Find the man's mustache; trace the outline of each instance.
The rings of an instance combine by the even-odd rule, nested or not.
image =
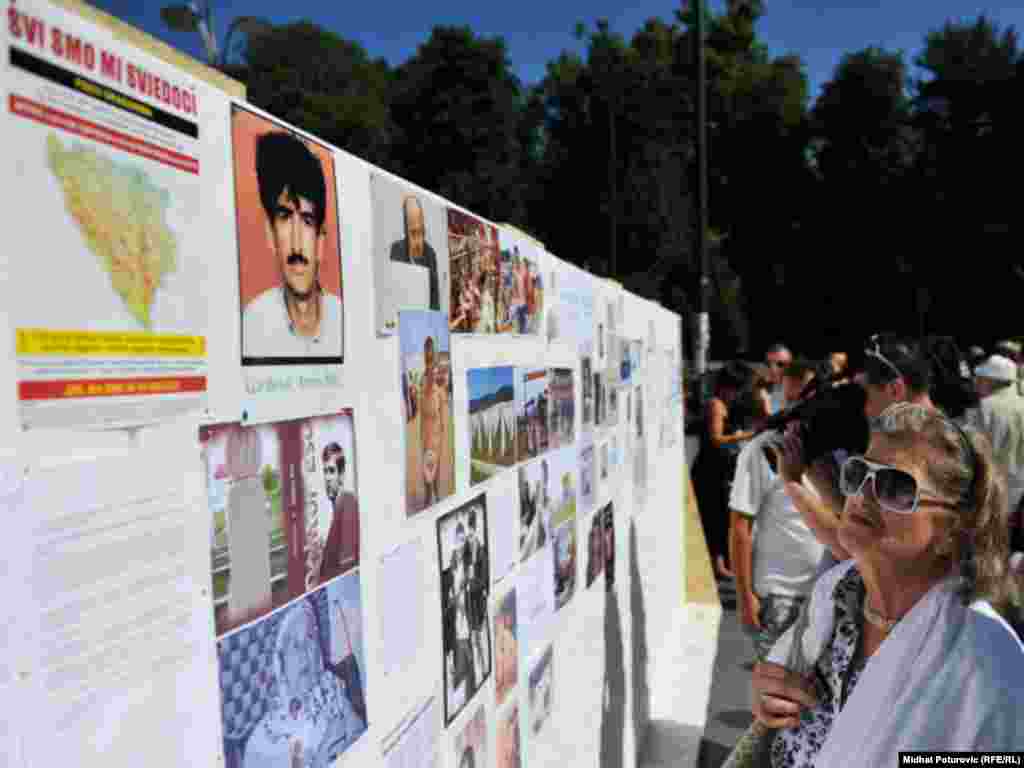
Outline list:
[[[298,265],[309,266],[309,260],[301,253],[296,252],[289,256],[286,263],[290,266]]]

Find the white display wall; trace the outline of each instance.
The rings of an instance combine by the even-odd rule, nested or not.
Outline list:
[[[1,257],[6,289],[0,356],[11,396],[0,402],[0,422],[9,437],[0,482],[8,524],[6,651],[0,676],[0,766],[399,765],[475,766],[634,765],[646,725],[646,681],[682,593],[682,417],[679,316],[556,258],[511,228],[498,226],[244,105],[42,0],[20,0],[6,40],[5,114],[8,246]],[[243,144],[250,124],[298,136],[327,173],[325,234],[316,240],[324,317],[335,294],[343,315],[337,351],[324,328],[316,354],[243,347],[243,311],[288,268],[268,261],[274,253]],[[416,215],[374,210],[374,200],[403,201],[415,195],[437,268],[436,288],[396,262],[392,232]],[[470,567],[451,567],[456,528],[484,524],[485,590]],[[438,298],[445,328],[466,305],[470,312],[451,334],[428,332],[424,297]],[[501,406],[469,389],[513,381],[516,396]],[[345,455],[339,496],[325,479],[336,464],[330,445]],[[437,367],[424,370],[423,334],[435,341]],[[451,254],[463,249],[483,265],[479,278]],[[521,477],[536,507],[526,524]],[[475,660],[469,666],[450,650],[451,638]],[[502,420],[515,412],[513,448]],[[556,479],[537,485],[545,461]],[[285,208],[306,195],[280,195]],[[519,763],[509,745],[518,729]]]

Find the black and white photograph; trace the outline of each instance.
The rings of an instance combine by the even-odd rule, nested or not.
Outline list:
[[[486,495],[481,494],[438,519],[437,524],[438,550],[440,564],[443,643],[443,669],[446,725],[453,721],[490,675],[491,645],[488,614],[488,599],[490,587]]]

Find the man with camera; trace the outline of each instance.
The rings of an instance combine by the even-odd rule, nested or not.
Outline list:
[[[762,661],[780,636],[795,620],[812,587],[824,549],[785,491],[786,481],[802,482],[793,461],[786,462],[781,454],[783,433],[777,429],[767,429],[751,440],[740,453],[730,495],[730,553],[736,579],[742,622],[755,636],[757,655]],[[814,375],[814,369],[807,362],[797,361],[786,366],[780,378],[786,408],[796,404]],[[794,420],[786,429],[793,433],[800,421]],[[757,522],[757,535],[753,537],[753,524]]]

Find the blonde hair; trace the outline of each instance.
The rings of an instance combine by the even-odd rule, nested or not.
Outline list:
[[[950,538],[953,545],[948,555],[959,560],[961,580],[961,597],[966,605],[977,599],[987,600],[998,612],[1007,613],[1020,606],[1021,584],[1009,567],[1009,515],[1006,483],[1002,473],[997,470],[988,438],[977,430],[960,426],[937,411],[921,405],[900,403],[890,407],[882,414],[875,432],[911,450],[922,441],[930,454],[924,466],[930,485],[938,492],[957,501],[957,513],[951,517]]]

